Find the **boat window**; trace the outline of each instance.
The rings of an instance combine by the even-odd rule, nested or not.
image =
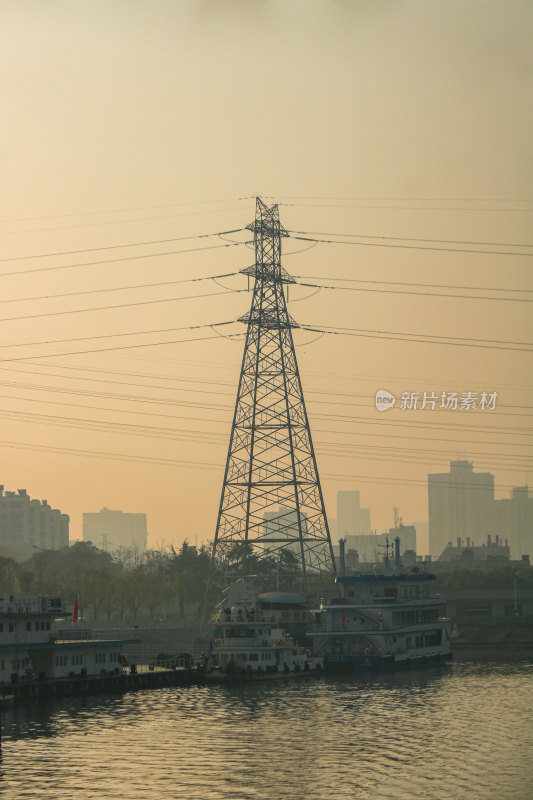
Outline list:
[[[248,659],[250,661],[258,661],[259,659],[259,655],[256,653],[250,653]]]

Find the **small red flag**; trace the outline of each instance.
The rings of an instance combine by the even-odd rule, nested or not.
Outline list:
[[[78,620],[79,616],[79,606],[78,602],[77,593],[75,596],[73,609],[72,620],[73,625]]]

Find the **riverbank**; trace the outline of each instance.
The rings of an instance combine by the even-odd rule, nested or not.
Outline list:
[[[121,674],[111,674],[95,676],[80,676],[42,681],[34,680],[11,684],[5,688],[6,694],[13,695],[15,701],[30,701],[40,698],[80,696],[86,696],[110,693],[121,693],[138,690],[196,684],[203,681],[203,676],[198,670],[191,668],[162,669],[158,668],[152,669],[147,668],[133,672],[129,671]]]
[[[533,656],[533,624],[528,623],[506,624],[501,623],[492,625],[477,624],[463,624],[458,627],[458,637],[452,640],[452,652],[456,655],[463,655],[467,653],[483,653],[501,656]]]

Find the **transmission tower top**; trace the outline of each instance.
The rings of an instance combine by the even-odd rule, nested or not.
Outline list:
[[[256,201],[256,219],[245,228],[254,233],[254,243],[256,255],[256,262],[253,266],[245,268],[241,272],[251,277],[262,277],[263,279],[281,281],[285,283],[293,283],[297,282],[281,267],[281,238],[290,236],[281,224],[279,218],[279,209],[277,204],[269,207],[257,196]]]

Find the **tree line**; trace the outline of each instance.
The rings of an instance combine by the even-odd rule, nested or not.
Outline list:
[[[173,546],[143,552],[125,548],[110,554],[89,542],[82,541],[58,550],[39,551],[22,564],[0,555],[0,592],[6,595],[46,595],[62,598],[70,609],[77,594],[81,615],[91,624],[131,624],[161,622],[183,626],[199,625],[205,601],[207,613],[211,612],[220,600],[223,589],[241,575],[258,575],[271,588],[299,590],[299,557],[287,547],[271,555],[259,557],[247,544],[230,544],[217,548],[217,559],[211,563],[211,546],[203,546],[197,549],[185,541],[177,551]],[[533,588],[533,569],[502,566],[492,570],[461,569],[437,574],[438,587],[445,598],[446,588],[461,589],[510,588],[516,577],[518,589]]]
[[[245,574],[252,574],[271,579],[281,587],[298,571],[298,559],[291,551],[285,550],[271,557],[258,558],[249,547],[238,544],[220,548],[216,560],[211,564],[211,546],[191,547],[186,540],[177,551],[173,546],[143,552],[124,548],[112,553],[104,551],[90,542],[81,541],[57,550],[41,550],[22,563],[0,556],[0,591],[5,595],[45,595],[62,598],[70,609],[77,595],[81,615],[92,624],[129,624],[163,622],[185,626],[199,624],[205,602],[208,614],[220,600],[221,592],[231,581]]]

